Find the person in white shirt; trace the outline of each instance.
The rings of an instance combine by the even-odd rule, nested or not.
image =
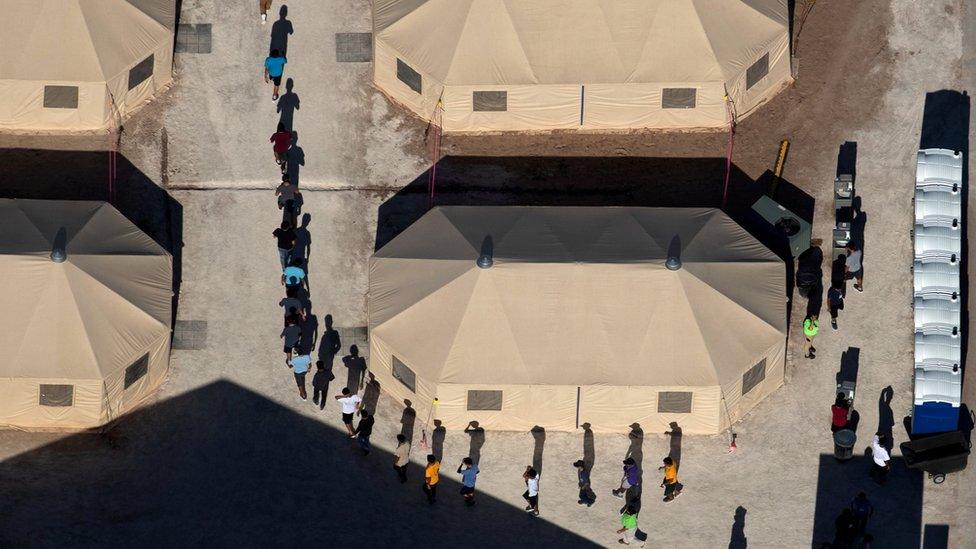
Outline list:
[[[884,484],[887,478],[888,473],[890,470],[890,455],[885,445],[886,441],[886,434],[879,432],[873,437],[871,446],[873,463],[870,472],[870,476],[879,484]]]
[[[353,421],[354,414],[360,409],[362,401],[358,394],[352,393],[348,387],[342,389],[341,394],[334,397],[341,404],[342,420],[346,428],[349,433],[350,437],[354,436]]]
[[[845,261],[845,279],[855,279],[854,289],[863,293],[863,270],[862,259],[863,255],[861,250],[858,250],[856,246],[853,242],[849,242],[846,248],[847,253]]]
[[[539,506],[538,501],[540,475],[531,465],[527,465],[523,476],[526,486],[526,490],[523,494],[523,497],[529,504],[524,508],[534,516],[539,516]]]

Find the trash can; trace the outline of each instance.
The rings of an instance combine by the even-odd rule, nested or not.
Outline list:
[[[833,434],[834,442],[834,457],[839,460],[847,460],[852,458],[854,453],[854,448],[856,441],[856,434],[851,429],[842,429]]]

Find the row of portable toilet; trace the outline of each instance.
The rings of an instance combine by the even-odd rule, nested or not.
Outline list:
[[[912,434],[936,433],[956,430],[958,424],[963,364],[961,360],[961,330],[962,298],[961,273],[964,231],[963,206],[963,157],[961,153],[943,149],[926,149],[918,151],[914,206],[914,261],[913,265],[915,342],[914,349],[914,404],[912,416]]]

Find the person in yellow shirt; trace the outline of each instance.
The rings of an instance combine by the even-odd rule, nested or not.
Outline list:
[[[434,454],[429,454],[427,457],[427,465],[425,471],[425,478],[423,488],[423,490],[427,497],[428,503],[431,504],[435,503],[436,497],[436,490],[439,479],[439,475],[440,463]]]
[[[677,481],[677,466],[671,457],[665,457],[663,460],[664,465],[658,469],[664,471],[664,478],[661,484],[665,489],[663,502],[668,502],[676,498],[682,492],[683,485]]]

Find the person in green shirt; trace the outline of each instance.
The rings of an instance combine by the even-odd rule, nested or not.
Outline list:
[[[637,531],[637,509],[632,505],[629,504],[621,516],[620,521],[622,527],[615,532],[619,534],[623,535],[618,539],[618,543],[628,545],[635,540],[635,535]]]
[[[816,349],[813,345],[813,341],[819,330],[819,323],[817,315],[811,315],[806,317],[803,323],[803,330],[805,338],[805,343],[804,348],[805,354],[805,358],[811,359],[815,358]]]

